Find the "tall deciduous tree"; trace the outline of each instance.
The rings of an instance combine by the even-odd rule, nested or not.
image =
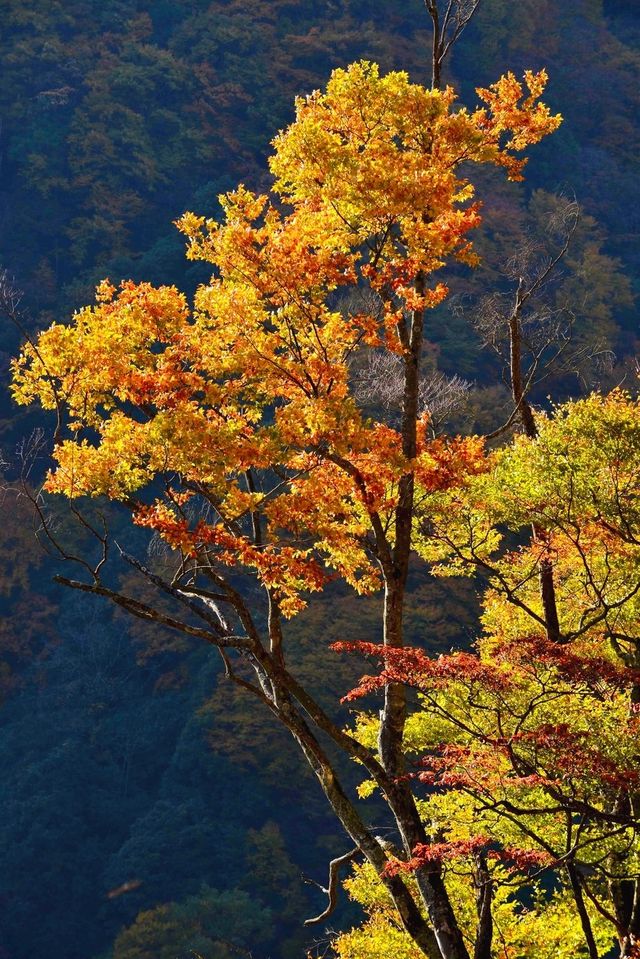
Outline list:
[[[341,644],[383,658],[384,670],[363,680],[350,700],[398,681],[420,690],[420,708],[408,720],[405,745],[417,758],[411,775],[429,788],[419,807],[432,828],[431,841],[388,867],[408,874],[425,862],[441,863],[451,898],[460,904],[467,937],[474,942],[476,959],[517,956],[608,956],[617,939],[620,957],[636,956],[640,937],[640,895],[637,834],[640,773],[637,750],[639,684],[638,597],[640,590],[640,404],[630,396],[617,391],[606,397],[595,395],[556,409],[552,418],[536,417],[534,434],[487,456],[486,468],[448,491],[429,493],[421,502],[422,523],[414,544],[440,575],[472,575],[480,571],[488,578],[483,617],[484,633],[475,650],[433,658],[416,649],[382,649],[374,644]],[[381,955],[393,955],[394,931],[366,870],[354,881],[353,892],[369,908]],[[378,719],[361,712],[356,729],[361,743],[372,742]],[[337,944],[342,958],[359,956],[358,943],[364,929]],[[547,630],[550,602],[553,606],[554,631]],[[551,574],[552,598],[545,595],[547,573]],[[528,889],[529,903],[515,894],[523,886]],[[521,539],[528,526],[532,530],[524,546]]]
[[[469,173],[473,164],[494,164],[520,180],[525,160],[519,155],[561,123],[540,101],[546,74],[526,73],[523,84],[510,74],[478,92],[482,105],[473,111],[456,106],[454,90],[424,89],[399,72],[381,76],[374,64],[362,62],[334,72],[325,91],[297,100],[295,123],[278,135],[270,165],[276,180],[274,197],[257,196],[243,186],[222,198],[223,223],[187,213],[178,224],[188,240],[188,256],[212,265],[214,277],[197,291],[193,309],[176,289],[124,282],[118,290],[105,280],[98,288],[96,305],[79,311],[70,325],[54,325],[26,347],[14,368],[14,396],[56,410],[66,431],[58,440],[46,490],[71,497],[106,496],[130,508],[135,525],[149,529],[175,552],[169,574],[122,551],[123,559],[162,595],[162,606],[115,588],[109,574],[109,539],[101,528],[90,526],[100,554],[96,563],[77,556],[44,527],[65,559],[79,562],[85,577],[63,583],[108,598],[134,615],[203,639],[219,649],[230,679],[264,703],[297,740],[343,827],[385,886],[406,932],[424,955],[468,959],[462,924],[436,861],[416,863],[414,888],[388,866],[388,849],[365,820],[337,771],[336,751],[361,762],[382,793],[407,858],[431,840],[406,774],[403,742],[408,705],[403,681],[387,682],[375,749],[343,730],[290,670],[286,621],[337,576],[362,594],[383,588],[382,640],[385,650],[402,650],[408,643],[404,623],[407,581],[419,499],[426,493],[445,491],[485,467],[481,440],[432,438],[419,400],[427,312],[448,295],[437,273],[452,259],[473,265],[476,260],[469,234],[481,221]],[[351,361],[362,351],[386,352],[399,358],[403,389],[399,424],[366,418],[351,387]],[[341,296],[354,287],[370,289],[371,310],[341,309]],[[515,400],[524,419],[523,397]]]

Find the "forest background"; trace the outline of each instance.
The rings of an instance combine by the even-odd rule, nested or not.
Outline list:
[[[0,826],[0,957],[7,959],[46,955],[68,959],[133,955],[122,931],[147,911],[145,922],[173,959],[183,937],[206,939],[209,915],[255,957],[299,957],[323,935],[302,930],[301,919],[317,912],[317,894],[300,875],[323,879],[329,856],[343,851],[321,795],[287,739],[250,701],[240,700],[223,681],[214,652],[132,622],[100,605],[60,591],[52,582],[55,563],[38,549],[27,508],[8,491],[3,501],[0,648],[2,807]],[[256,190],[268,187],[264,161],[272,136],[292,119],[294,96],[323,86],[332,68],[363,57],[426,82],[429,74],[429,26],[421,0],[336,0],[332,2],[74,2],[4,0],[0,48],[0,264],[16,279],[31,332],[63,318],[91,299],[94,285],[104,276],[175,284],[190,292],[208,277],[206,267],[185,261],[183,241],[171,224],[186,208],[215,216],[218,194],[242,180]],[[558,194],[578,200],[585,213],[569,256],[579,330],[596,347],[597,362],[555,384],[556,397],[624,382],[638,344],[633,305],[640,279],[640,198],[638,109],[640,105],[640,10],[635,2],[593,0],[485,0],[448,69],[464,100],[506,70],[546,67],[552,79],[545,100],[566,118],[559,132],[536,149],[525,186],[492,182],[479,249],[487,265],[472,278],[461,273],[449,303],[429,317],[433,369],[464,377],[470,385],[454,426],[467,432],[491,428],[508,396],[499,371],[461,309],[478,288],[499,289],[505,256],[548,211]],[[359,675],[359,665],[327,651],[335,639],[370,639],[366,613],[354,623],[351,596],[337,592],[316,603],[297,622],[300,675],[336,702]],[[413,583],[412,635],[432,652],[473,638],[475,592],[467,582],[421,579]],[[16,477],[25,445],[46,419],[32,412],[17,412],[4,391],[0,400],[0,437],[8,484]],[[20,341],[20,333],[4,317],[0,358],[4,372]],[[356,916],[344,904],[331,923],[343,928]],[[210,959],[237,955],[218,940]]]

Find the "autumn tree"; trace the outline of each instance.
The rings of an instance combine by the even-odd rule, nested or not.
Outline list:
[[[78,311],[69,325],[55,324],[25,349],[14,365],[14,397],[58,412],[60,427],[45,492],[68,497],[100,554],[95,562],[61,541],[47,522],[46,508],[37,500],[44,534],[64,559],[82,569],[81,578],[59,577],[72,588],[107,598],[135,616],[203,640],[218,649],[230,680],[263,703],[295,738],[341,824],[388,894],[404,931],[422,955],[466,959],[470,953],[461,914],[444,881],[441,861],[416,861],[410,882],[389,865],[389,844],[370,827],[337,770],[336,754],[359,761],[380,791],[407,862],[431,842],[429,822],[422,815],[405,762],[406,686],[402,676],[385,683],[376,744],[362,742],[324,708],[292,671],[287,622],[336,577],[362,595],[382,589],[381,636],[383,650],[402,652],[410,642],[404,626],[407,580],[423,498],[445,493],[487,467],[481,439],[434,438],[420,400],[425,330],[429,311],[448,295],[438,272],[453,259],[472,266],[477,262],[469,234],[481,221],[469,172],[474,164],[494,164],[518,181],[526,161],[519,155],[561,123],[540,100],[547,76],[527,72],[522,83],[510,74],[478,93],[482,105],[472,110],[457,106],[453,89],[424,89],[399,72],[381,76],[375,64],[361,62],[334,72],[325,90],[297,100],[295,122],[276,137],[270,167],[276,183],[271,198],[241,187],[222,197],[223,222],[188,213],[179,221],[191,257],[213,267],[211,282],[198,288],[192,308],[176,288],[101,282],[95,305]],[[162,604],[119,589],[110,571],[114,548],[105,529],[78,512],[78,498],[103,496],[123,504],[137,525],[170,547],[172,558],[155,565],[120,548],[120,558],[162,598]],[[366,352],[397,357],[403,380],[399,422],[366,417],[352,386],[352,362]],[[369,294],[370,308],[349,309],[347,293],[356,288]]]
[[[140,913],[135,922],[118,936],[114,946],[114,959],[172,959],[197,955],[205,959],[233,959],[237,956],[251,956],[250,947],[256,939],[263,940],[269,936],[271,916],[268,910],[256,904],[247,893],[235,889],[222,892],[203,885],[198,895],[190,897],[181,903],[171,903]]]
[[[427,788],[418,806],[431,827],[431,842],[415,848],[409,861],[399,853],[390,868],[409,875],[424,862],[440,863],[451,898],[460,904],[463,925],[477,957],[607,955],[617,941],[620,956],[636,956],[639,938],[637,815],[638,784],[637,709],[640,679],[637,636],[640,583],[638,532],[640,411],[637,399],[616,391],[608,397],[595,396],[557,408],[551,418],[536,417],[536,433],[487,456],[485,470],[446,491],[433,492],[422,500],[415,546],[438,575],[469,575],[481,570],[488,582],[484,601],[483,634],[474,651],[434,657],[414,649],[382,649],[374,644],[340,644],[383,659],[383,670],[364,679],[347,697],[352,700],[398,681],[418,689],[420,705],[407,722],[404,744],[415,760],[410,777]],[[360,936],[370,931],[385,956],[395,933],[383,898],[365,868],[352,881],[352,892],[370,911],[369,925],[338,940],[340,957],[356,956]],[[362,743],[371,743],[378,723],[374,714],[360,712],[355,732]],[[527,888],[529,905],[516,892]],[[547,594],[547,573],[551,573],[551,595]],[[376,789],[372,780],[361,791]]]

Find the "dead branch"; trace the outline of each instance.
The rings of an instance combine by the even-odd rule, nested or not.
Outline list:
[[[324,894],[328,896],[328,904],[324,911],[317,916],[304,921],[304,925],[307,926],[320,923],[331,915],[337,906],[338,898],[338,890],[339,872],[341,867],[355,858],[361,851],[359,847],[355,847],[348,852],[330,861],[329,866],[329,884],[327,888],[314,880],[303,876],[303,881],[313,885],[320,889]]]
[[[425,6],[432,22],[432,89],[440,89],[442,68],[445,61],[451,50],[462,34],[480,6],[481,0],[447,0],[446,5],[442,11],[437,0],[425,0]]]

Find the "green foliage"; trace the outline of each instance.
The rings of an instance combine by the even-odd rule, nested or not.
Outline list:
[[[114,944],[113,959],[191,959],[195,954],[205,959],[231,959],[244,951],[248,952],[252,944],[269,938],[271,917],[269,911],[261,907],[247,894],[239,890],[219,891],[204,885],[199,894],[188,898],[180,903],[171,903],[140,913],[132,925],[119,934]]]
[[[430,838],[428,844],[413,849],[413,859],[392,852],[388,868],[410,876],[423,864],[438,863],[468,940],[477,937],[479,889],[490,889],[494,929],[492,956],[498,959],[563,959],[588,954],[585,929],[587,923],[599,956],[634,939],[630,916],[619,903],[637,877],[640,855],[635,818],[640,772],[637,750],[640,649],[638,642],[640,564],[640,399],[616,390],[558,406],[549,417],[538,417],[536,437],[520,436],[487,457],[484,467],[449,491],[425,495],[418,549],[440,575],[482,576],[485,581],[483,631],[472,654],[458,651],[438,658],[415,650],[384,651],[370,644],[353,645],[384,660],[382,675],[364,678],[349,700],[399,680],[418,690],[418,702],[405,727],[405,750],[413,761],[411,777],[427,787],[418,804]],[[380,956],[413,955],[411,941],[399,930],[396,913],[373,870],[359,868],[345,886],[369,914],[365,925],[337,939],[340,959],[364,959],[373,941]],[[541,571],[550,567],[561,635],[550,639],[541,592]],[[354,729],[360,743],[373,747],[380,722],[373,712],[359,712]],[[363,799],[375,792],[374,784],[365,780],[360,790]]]

